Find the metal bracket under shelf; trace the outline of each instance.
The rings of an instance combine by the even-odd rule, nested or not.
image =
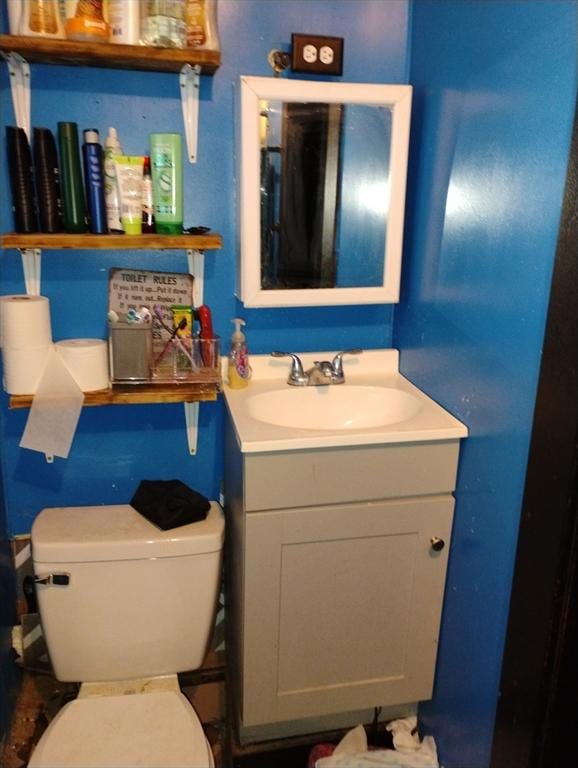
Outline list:
[[[19,249],[21,255],[26,291],[27,295],[40,296],[41,275],[41,249],[33,248],[31,249]]]
[[[1,53],[7,63],[10,77],[10,86],[12,99],[17,126],[25,131],[29,143],[31,139],[30,133],[31,131],[30,87],[31,79],[30,67],[27,61],[19,54],[15,52]]]
[[[190,163],[196,163],[197,159],[198,137],[199,105],[199,95],[201,67],[198,65],[185,64],[180,71],[179,80],[181,95],[182,112],[184,125],[188,159]]]
[[[197,249],[187,249],[188,272],[194,277],[193,290],[193,303],[194,307],[202,306],[204,299],[204,252]],[[198,442],[198,422],[200,402],[194,402],[192,403],[184,403],[187,438],[189,451],[190,455],[196,455]]]
[[[184,127],[189,163],[197,162],[198,144],[199,99],[201,66],[197,65],[185,64],[180,71],[179,80]],[[10,77],[10,86],[17,127],[23,128],[30,143],[31,137],[31,73],[29,63],[17,52],[1,53],[7,63]]]
[[[26,291],[27,295],[40,295],[41,257],[42,249],[20,249],[23,267]],[[204,304],[204,264],[205,258],[204,251],[189,248],[186,252],[188,264],[188,272],[194,276],[193,293],[193,303],[196,308]],[[184,403],[187,438],[188,446],[190,455],[196,455],[198,442],[198,430],[199,402]]]

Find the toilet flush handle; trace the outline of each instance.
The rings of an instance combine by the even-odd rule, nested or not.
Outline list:
[[[70,574],[66,573],[49,573],[51,574],[39,575],[34,575],[34,583],[44,585],[68,586],[70,582]]]

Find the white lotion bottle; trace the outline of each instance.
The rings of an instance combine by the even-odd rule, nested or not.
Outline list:
[[[22,5],[22,0],[6,0],[7,5],[9,34],[14,35],[18,35],[20,30],[20,24]]]
[[[107,218],[107,224],[109,231],[116,232],[123,232],[121,217],[121,213],[119,193],[117,184],[115,158],[122,155],[122,150],[115,127],[109,127],[107,136],[105,140],[104,161],[105,193],[105,199]]]
[[[138,45],[140,41],[140,0],[108,0],[107,10],[108,16],[108,21],[110,26],[109,41],[115,44]]]

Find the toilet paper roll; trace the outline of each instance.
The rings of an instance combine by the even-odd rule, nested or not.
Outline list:
[[[13,395],[34,394],[44,371],[52,344],[30,349],[9,349],[5,347],[2,350],[3,365],[4,369],[3,384],[5,391]]]
[[[6,295],[0,297],[0,344],[3,348],[12,349],[27,349],[44,347],[52,343],[52,337],[49,300],[45,297],[32,295]]]
[[[96,339],[71,339],[55,342],[55,349],[82,391],[87,392],[109,388],[108,354],[108,346],[106,340]]]

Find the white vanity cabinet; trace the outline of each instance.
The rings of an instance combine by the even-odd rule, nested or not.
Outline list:
[[[241,453],[233,426],[229,422],[226,452],[226,501],[229,537],[227,606],[230,664],[241,739],[247,741],[338,727],[359,722],[360,711],[380,706],[402,713],[417,702],[431,697],[452,521],[459,440],[256,453]]]

